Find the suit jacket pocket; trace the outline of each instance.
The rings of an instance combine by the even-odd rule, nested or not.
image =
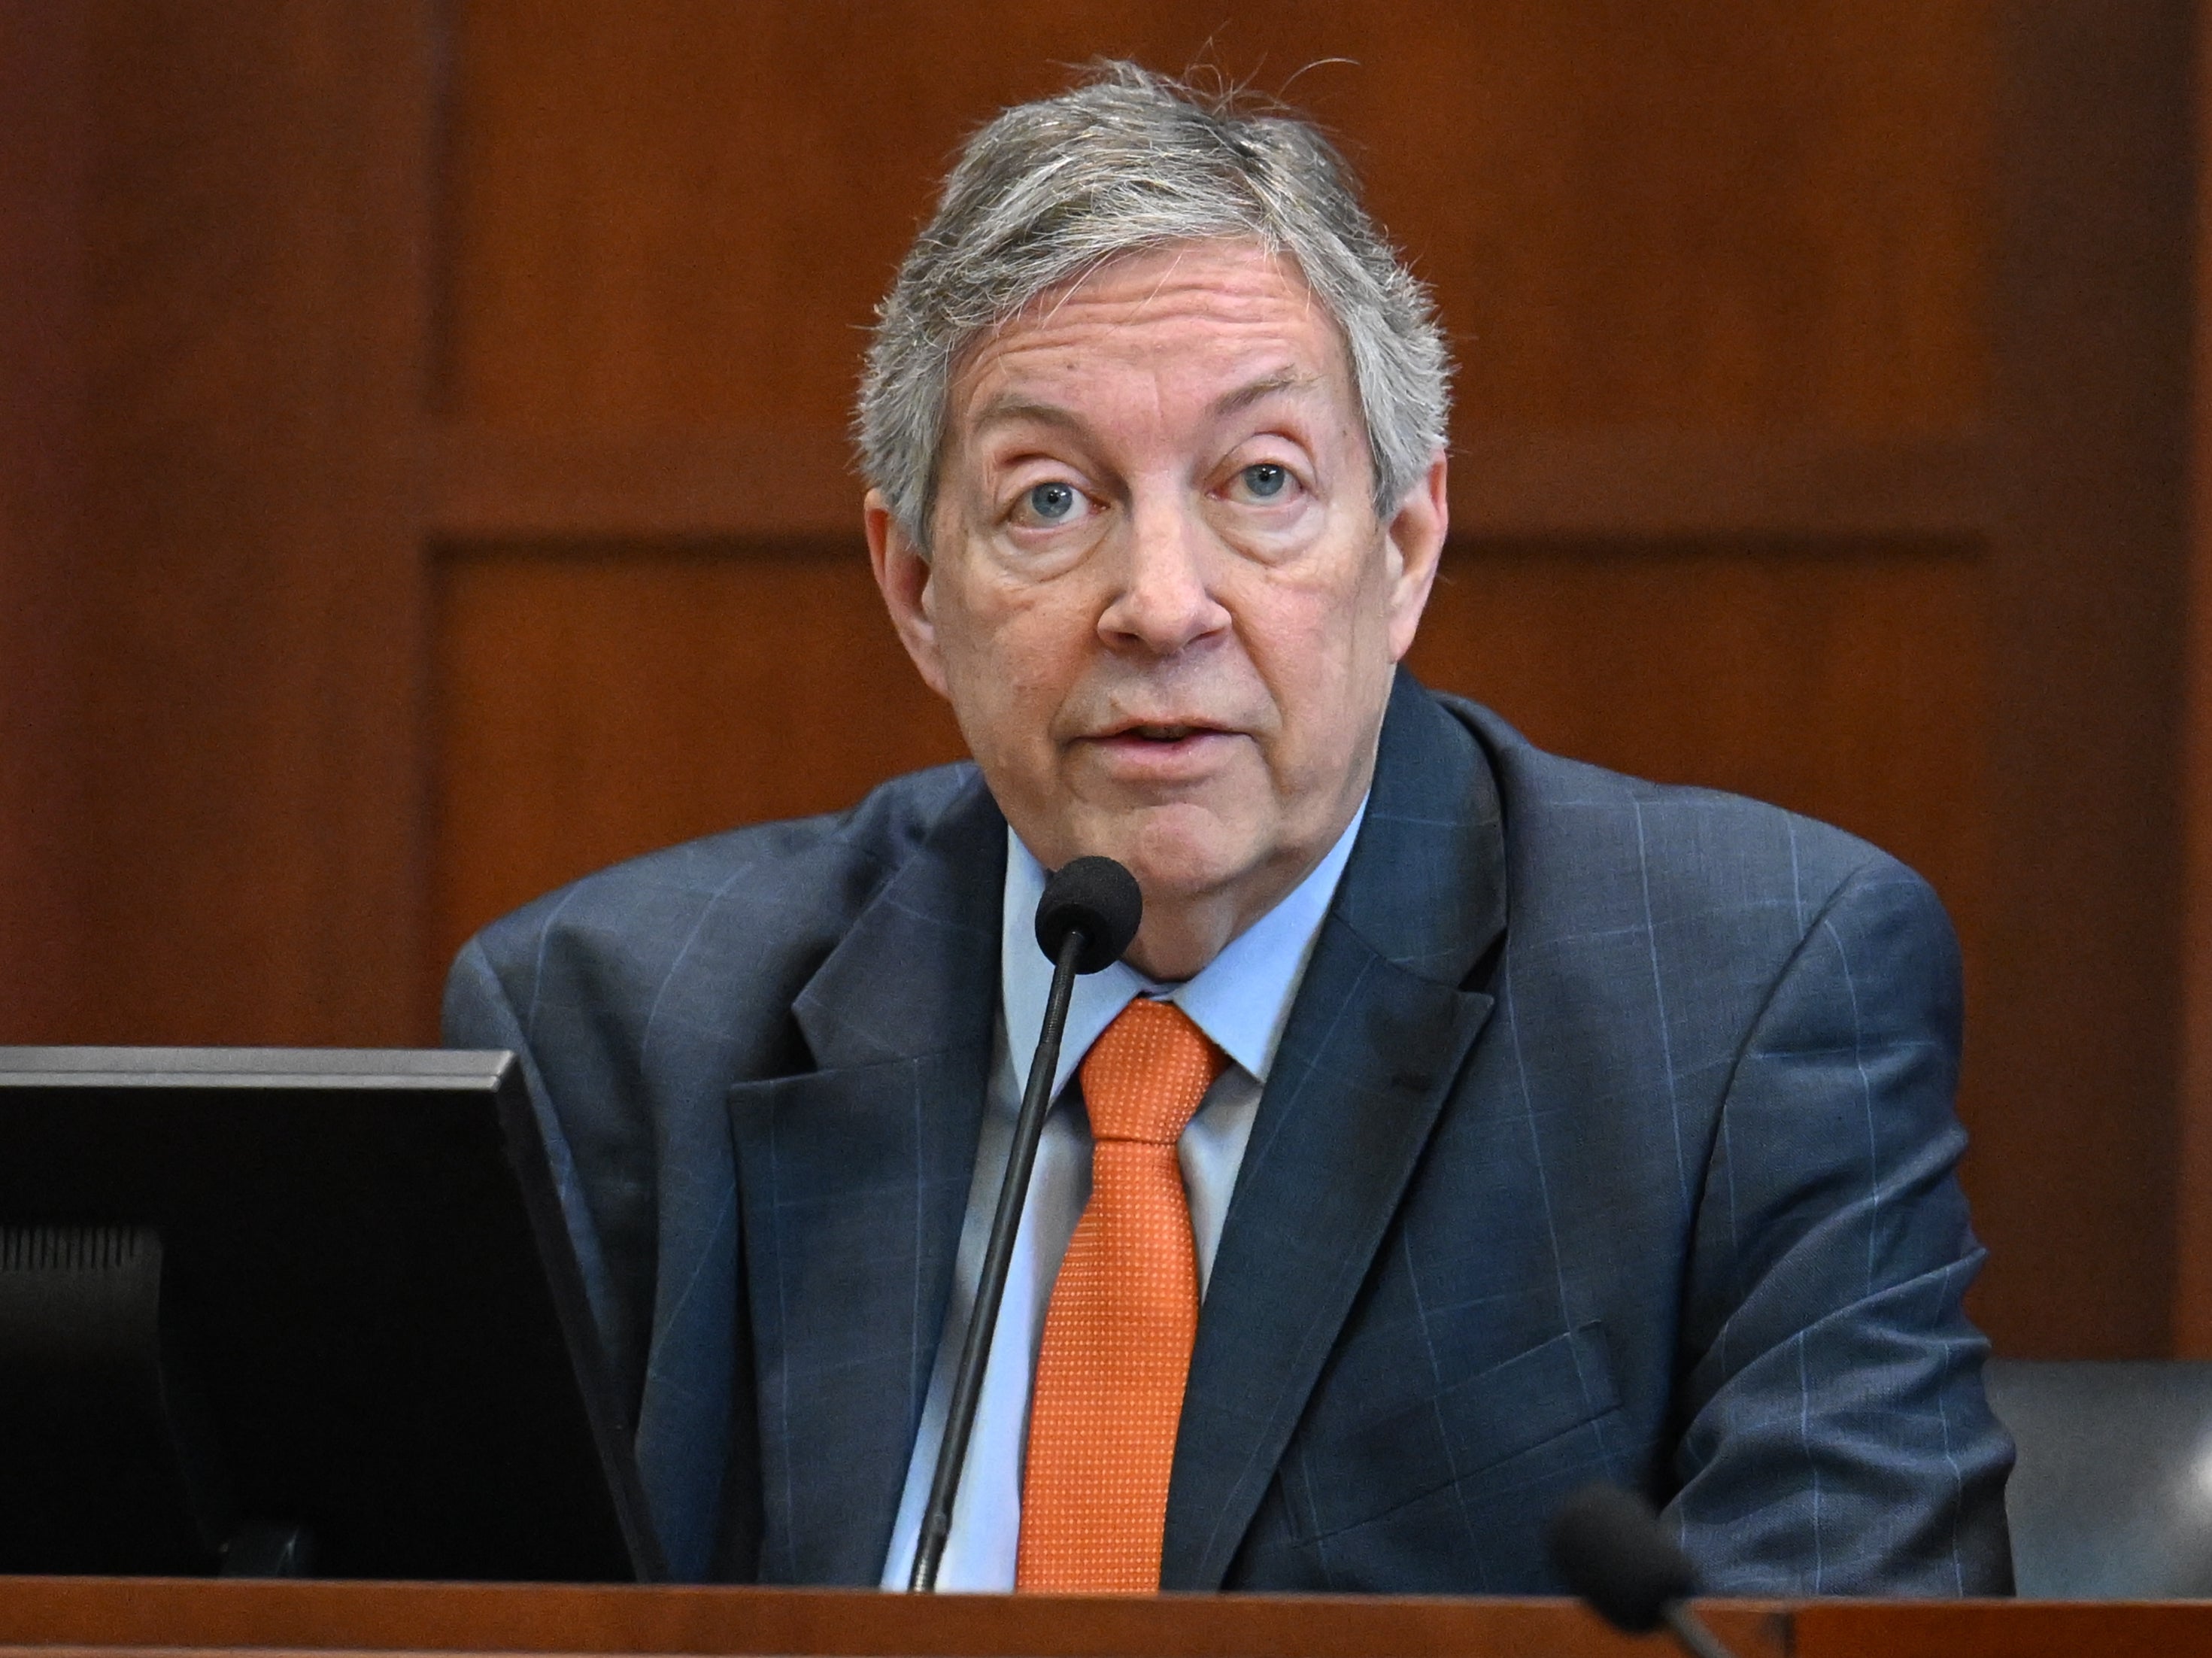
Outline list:
[[[1430,1399],[1310,1443],[1304,1429],[1284,1466],[1285,1484],[1296,1528],[1310,1539],[1361,1525],[1460,1480],[1467,1479],[1592,1422],[1616,1408],[1619,1402],[1601,1325],[1590,1321],[1443,1388]]]

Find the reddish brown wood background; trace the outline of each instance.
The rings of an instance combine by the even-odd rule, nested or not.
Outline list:
[[[1101,52],[1285,88],[1345,137],[1384,218],[1437,290],[1462,357],[1451,552],[1415,661],[1433,682],[1482,696],[1547,744],[1644,773],[1745,789],[1843,823],[1907,856],[1944,893],[1968,949],[1970,1186],[1994,1259],[1977,1305],[2004,1349],[2052,1355],[2212,1350],[2212,794],[2191,711],[2209,706],[2190,550],[2196,15],[2185,0],[1823,0],[1790,6],[1396,0],[1372,4],[978,0],[952,28],[935,5],[577,0],[7,0],[0,18],[0,1030],[4,1039],[391,1042],[428,1039],[441,963],[471,928],[597,863],[737,821],[840,806],[890,772],[957,753],[957,736],[900,657],[865,576],[842,431],[867,314],[963,131]]]
[[[81,872],[70,845],[82,751],[74,720],[72,608],[68,588],[84,491],[83,275],[82,239],[88,145],[84,28],[70,9],[21,5],[0,8],[0,1021],[9,1039],[66,1030],[82,1009],[75,981],[85,934],[76,901]]]

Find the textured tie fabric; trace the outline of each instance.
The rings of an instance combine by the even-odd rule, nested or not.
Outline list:
[[[1091,1193],[1064,1257],[1048,1304],[1032,1398],[1017,1575],[1018,1589],[1060,1593],[1157,1591],[1169,1479],[1200,1304],[1195,1252],[1176,1143],[1227,1060],[1178,1007],[1140,997],[1130,1003],[1094,1044],[1079,1072],[1093,1139]]]

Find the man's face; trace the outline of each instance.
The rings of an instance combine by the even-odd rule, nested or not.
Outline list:
[[[1026,844],[1048,869],[1089,853],[1117,857],[1137,875],[1147,903],[1135,960],[1164,977],[1186,977],[1290,890],[1341,833],[1366,788],[1393,667],[1412,642],[1444,534],[1443,459],[1387,524],[1373,511],[1370,459],[1341,336],[1291,266],[1246,243],[1206,241],[1119,260],[1033,306],[969,356],[951,386],[932,560],[905,543],[872,496],[867,518],[877,572],[904,640],[928,684],[947,698],[997,802]]]

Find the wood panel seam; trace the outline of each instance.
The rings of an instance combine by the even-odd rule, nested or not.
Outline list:
[[[1457,535],[1499,539],[1626,539],[1731,537],[1907,539],[1981,536],[1995,515],[1991,444],[1978,431],[1897,436],[1622,429],[1492,433],[1455,445],[1451,508]],[[842,433],[697,428],[539,434],[458,424],[436,430],[429,444],[429,533],[441,543],[556,538],[567,540],[793,539],[856,536],[861,491]]]

